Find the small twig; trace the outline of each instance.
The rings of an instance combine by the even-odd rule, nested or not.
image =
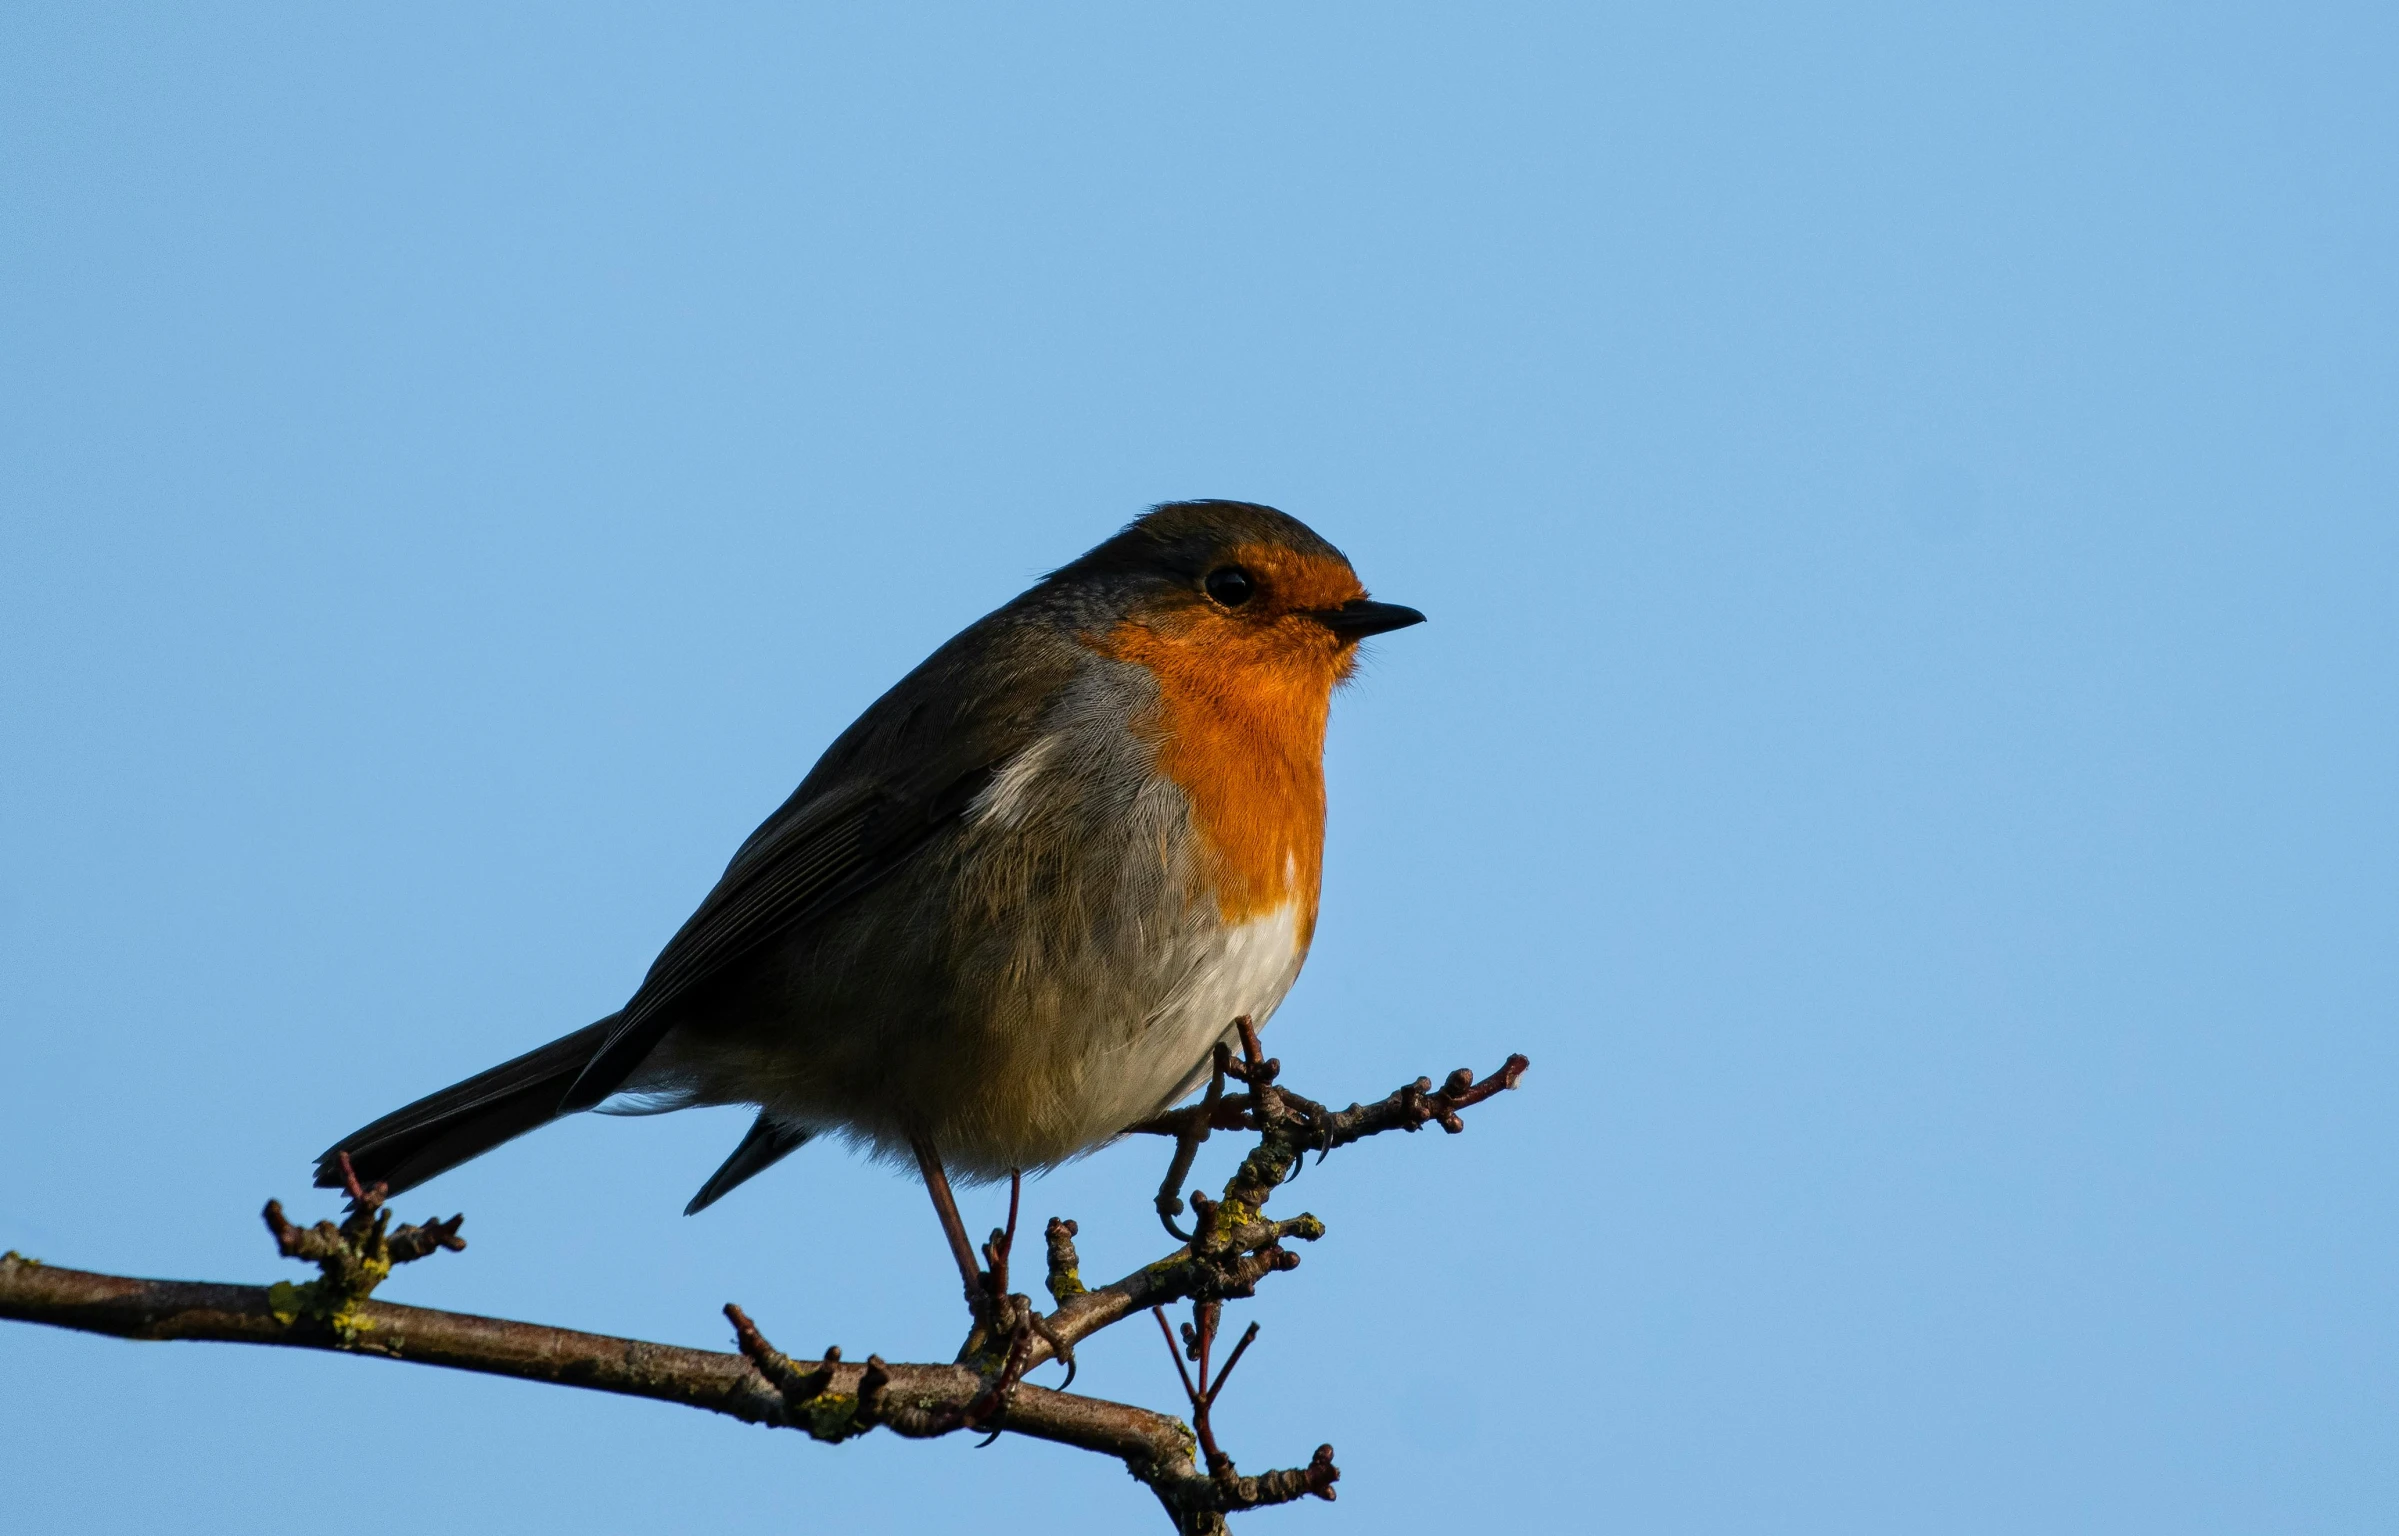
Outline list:
[[[1530,1063],[1522,1054],[1511,1054],[1499,1070],[1478,1082],[1467,1068],[1455,1069],[1436,1093],[1429,1078],[1420,1077],[1371,1105],[1352,1104],[1347,1110],[1324,1115],[1323,1148],[1326,1152],[1385,1130],[1398,1129],[1412,1133],[1427,1123],[1439,1123],[1449,1134],[1458,1134],[1465,1128],[1458,1112],[1518,1086]]]
[[[1212,1386],[1208,1389],[1205,1402],[1202,1406],[1203,1413],[1211,1408],[1251,1343],[1259,1334],[1260,1324],[1253,1320],[1247,1327]]]
[[[1160,1306],[1151,1309],[1165,1339],[1187,1396],[1195,1405],[1199,1399],[1199,1393],[1184,1363],[1184,1350],[1177,1343],[1172,1329],[1165,1316],[1164,1309]]]
[[[840,1346],[829,1346],[815,1371],[806,1370],[772,1346],[739,1305],[728,1303],[722,1310],[734,1329],[739,1350],[778,1391],[787,1412],[784,1422],[794,1424],[799,1421],[790,1413],[820,1398],[832,1384],[835,1368],[842,1362]]]
[[[1192,1425],[1211,1477],[1223,1480],[1236,1476],[1235,1463],[1216,1443],[1211,1412],[1230,1375],[1260,1330],[1254,1320],[1243,1333],[1222,1371],[1211,1375],[1212,1346],[1221,1320],[1221,1301],[1201,1300],[1193,1303],[1194,1321],[1182,1325],[1182,1347],[1178,1349],[1161,1307],[1152,1311],[1166,1337],[1193,1413]],[[1183,1367],[1186,1357],[1197,1363],[1197,1379]]]
[[[268,1201],[261,1214],[282,1256],[317,1264],[320,1278],[302,1285],[280,1282],[269,1290],[277,1315],[290,1325],[304,1319],[344,1335],[354,1330],[356,1309],[386,1279],[395,1265],[414,1262],[440,1250],[463,1251],[467,1244],[459,1234],[463,1215],[389,1230],[390,1214],[384,1203],[388,1188],[381,1183],[362,1188],[344,1153],[341,1164],[349,1194],[349,1211],[339,1226],[325,1219],[304,1230],[288,1220],[278,1200]]]
[[[1180,1381],[1192,1410],[1192,1427],[1211,1477],[1222,1477],[1232,1473],[1232,1463],[1216,1444],[1207,1411],[1206,1332],[1194,1333],[1187,1324],[1184,1345],[1179,1347],[1162,1308],[1151,1309],[1167,1342]],[[1184,1362],[1187,1354],[1199,1363],[1199,1374],[1196,1382]]]
[[[1085,1293],[1086,1288],[1079,1274],[1079,1257],[1073,1241],[1079,1232],[1078,1224],[1071,1219],[1050,1218],[1045,1229],[1048,1270],[1046,1286],[1055,1303],[1062,1306],[1074,1297]]]

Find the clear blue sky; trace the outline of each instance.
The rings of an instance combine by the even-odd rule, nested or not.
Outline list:
[[[1339,1155],[1294,1191],[1332,1233],[1248,1312],[1265,1325],[1221,1423],[1252,1468],[1340,1447],[1341,1504],[1255,1518],[1278,1531],[2369,1532],[2399,1519],[2399,1035],[2395,1035],[2399,35],[2388,7],[1260,7],[380,9],[13,5],[0,41],[0,1247],[132,1274],[283,1278],[255,1214],[269,1194],[319,1216],[308,1158],[360,1120],[614,1008],[744,835],[855,712],[938,641],[1157,499],[1210,494],[1278,503],[1345,546],[1378,594],[1427,609],[1335,708],[1325,921],[1273,1041],[1299,1086],[1343,1100],[1524,1049],[1533,1076],[1469,1128]],[[210,1345],[144,1346],[0,1325],[0,1486],[19,1529],[82,1532],[417,1530],[425,1490],[483,1530],[1140,1529],[1147,1496],[1106,1462],[1023,1442],[819,1446],[671,1408],[377,1363]],[[817,1147],[695,1220],[678,1211],[741,1129],[731,1111],[555,1127],[407,1197],[404,1217],[464,1210],[472,1249],[404,1272],[388,1297],[721,1348],[729,1298],[790,1347],[921,1359],[955,1341],[955,1279],[915,1186]],[[1077,1216],[1096,1271],[1154,1256],[1155,1146],[1114,1149],[1035,1186],[1031,1214]],[[1161,1344],[1129,1329],[1088,1349],[1084,1384],[1172,1407]]]

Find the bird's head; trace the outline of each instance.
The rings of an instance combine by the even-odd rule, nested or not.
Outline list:
[[[1329,689],[1350,674],[1361,639],[1424,621],[1416,609],[1372,600],[1343,553],[1295,518],[1272,508],[1248,503],[1210,500],[1161,504],[1049,579],[1090,600],[1113,621],[1091,639],[1112,653],[1218,672],[1230,683],[1274,681]]]

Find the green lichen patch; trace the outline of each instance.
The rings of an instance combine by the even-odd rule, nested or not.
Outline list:
[[[798,1425],[814,1439],[824,1443],[837,1443],[865,1432],[870,1426],[859,1423],[859,1399],[855,1394],[823,1393],[811,1399],[798,1409]]]

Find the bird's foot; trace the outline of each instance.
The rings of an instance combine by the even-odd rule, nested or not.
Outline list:
[[[964,1412],[967,1427],[991,1429],[986,1445],[999,1434],[998,1424],[1022,1379],[1038,1362],[1036,1345],[1047,1344],[1049,1356],[1067,1368],[1058,1390],[1070,1387],[1078,1370],[1072,1344],[1023,1294],[1009,1290],[1010,1263],[1021,1204],[1021,1173],[1012,1173],[1008,1223],[993,1232],[981,1251],[985,1267],[976,1273],[980,1291],[970,1291],[975,1323],[958,1358],[992,1371],[988,1386]],[[1053,1219],[1048,1225],[1049,1290],[1060,1301],[1081,1288],[1073,1245],[1074,1223]]]
[[[1029,1365],[1034,1339],[1049,1343],[1053,1355],[1067,1365],[1070,1382],[1075,1368],[1070,1344],[1055,1332],[1027,1295],[1010,1291],[1011,1261],[1021,1205],[1022,1172],[1012,1171],[1007,1225],[994,1229],[981,1249],[983,1264],[968,1292],[974,1326],[960,1356],[962,1361],[998,1362],[994,1390],[1010,1393]],[[1072,1272],[1072,1224],[1052,1222],[1049,1237],[1053,1291],[1056,1287],[1060,1241],[1064,1241],[1068,1271]]]
[[[1077,1369],[1071,1343],[1055,1330],[1048,1319],[1031,1307],[1029,1298],[1018,1294],[1004,1298],[1002,1312],[994,1321],[1002,1325],[983,1332],[987,1338],[1006,1341],[998,1357],[998,1367],[983,1392],[965,1408],[962,1422],[966,1427],[990,1430],[982,1445],[988,1445],[999,1436],[1006,1411],[1025,1375],[1034,1366],[1036,1342],[1048,1344],[1051,1356],[1066,1365],[1067,1373],[1058,1390],[1070,1387]]]

